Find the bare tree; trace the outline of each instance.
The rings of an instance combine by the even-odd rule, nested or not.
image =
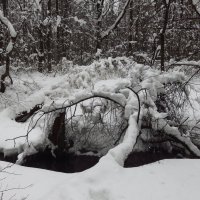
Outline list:
[[[168,0],[163,0],[164,9],[164,13],[163,17],[164,21],[163,23],[163,27],[160,33],[160,42],[161,50],[160,48],[161,62],[161,70],[164,71],[165,69],[165,34],[167,27],[169,18],[169,14],[170,10],[171,0],[167,1]]]
[[[101,49],[101,45],[102,41],[110,35],[113,30],[117,28],[118,25],[121,21],[126,12],[126,8],[127,9],[129,4],[131,0],[127,0],[125,3],[123,8],[122,9],[122,10],[116,19],[113,24],[104,31],[101,30],[102,20],[103,14],[104,16],[104,11],[103,7],[104,3],[104,0],[100,0],[102,1],[97,1],[97,17],[96,34],[96,51],[98,51],[98,49]]]
[[[48,15],[48,19],[49,21],[47,29],[48,33],[47,34],[47,55],[48,53],[47,58],[47,65],[48,71],[51,71],[52,69],[52,65],[51,61],[52,57],[52,50],[51,48],[52,44],[51,46],[52,34],[52,25],[51,21],[52,13],[51,8],[52,10],[52,4],[51,0],[49,0],[48,3],[48,10],[47,8]]]

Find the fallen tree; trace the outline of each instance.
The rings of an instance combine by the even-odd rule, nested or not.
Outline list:
[[[190,104],[189,98],[188,79],[182,72],[176,71],[162,72],[143,65],[135,65],[131,71],[130,75],[123,79],[107,80],[97,82],[91,90],[80,90],[72,95],[64,101],[59,99],[45,103],[44,97],[40,99],[37,103],[44,103],[44,104],[29,120],[28,130],[26,134],[13,138],[6,139],[9,141],[13,140],[15,144],[18,139],[26,138],[27,144],[21,153],[20,158],[24,158],[28,155],[46,148],[51,148],[53,154],[56,148],[64,153],[69,152],[77,153],[90,151],[99,153],[99,155],[109,155],[118,163],[122,165],[129,154],[133,151],[143,151],[146,146],[160,145],[161,150],[163,143],[167,143],[167,151],[170,151],[177,146],[182,148],[185,156],[189,154],[195,157],[200,157],[200,151],[197,144],[191,138],[191,134],[194,134],[192,128],[183,112],[185,106]],[[44,138],[41,145],[33,144],[30,136],[35,129],[42,130]],[[29,110],[34,107],[33,103]]]

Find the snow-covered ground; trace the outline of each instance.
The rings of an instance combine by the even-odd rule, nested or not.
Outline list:
[[[104,158],[95,166],[81,173],[67,174],[38,169],[23,167],[15,165],[4,171],[16,173],[20,175],[16,175],[7,173],[0,173],[0,178],[6,177],[6,179],[0,181],[2,185],[1,190],[15,188],[26,188],[24,189],[17,189],[8,191],[4,193],[4,199],[8,199],[12,196],[15,195],[13,199],[19,200],[27,197],[28,200],[106,200],[131,200],[135,199],[140,200],[190,200],[199,199],[200,193],[199,189],[200,173],[200,160],[189,160],[185,159],[181,160],[165,160],[144,166],[135,168],[123,168],[108,159]],[[4,162],[0,162],[1,167],[8,164]]]

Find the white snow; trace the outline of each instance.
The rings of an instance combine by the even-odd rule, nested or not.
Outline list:
[[[11,37],[16,37],[17,34],[13,26],[9,20],[5,17],[4,16],[2,11],[0,9],[0,19],[2,22],[3,23],[8,27]]]
[[[41,12],[42,10],[40,3],[42,1],[38,0],[33,0],[35,1],[35,5],[37,9],[37,10]]]
[[[6,48],[6,53],[8,54],[12,51],[14,44],[13,40],[12,39],[16,38],[17,34],[11,22],[6,18],[1,10],[0,11],[0,21],[6,26],[7,26],[8,29],[12,38],[8,44]]]
[[[94,90],[97,91],[101,91],[103,90],[105,92],[119,92],[120,89],[123,89],[131,85],[131,81],[130,80],[126,78],[127,79],[114,79],[104,80],[97,82],[94,86]]]
[[[81,27],[82,26],[86,24],[86,21],[82,19],[80,19],[76,16],[74,17],[70,17],[73,18],[74,21],[79,23]]]
[[[97,165],[90,169],[81,173],[67,174],[38,169],[23,167],[15,165],[5,170],[19,175],[0,172],[0,178],[6,178],[1,181],[2,185],[1,190],[5,188],[28,188],[11,190],[4,193],[4,198],[9,199],[12,195],[16,195],[15,198],[18,199],[28,197],[29,200],[41,200],[45,199],[52,200],[62,200],[66,199],[73,200],[131,200],[135,199],[144,200],[180,200],[197,199],[199,198],[200,160],[165,160],[144,166],[135,168],[122,168],[114,162],[104,156]],[[3,167],[8,164],[4,162],[0,162],[0,166]]]

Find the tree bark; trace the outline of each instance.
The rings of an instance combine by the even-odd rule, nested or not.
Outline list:
[[[47,37],[47,66],[49,73],[52,69],[52,61],[51,63],[52,55],[51,41],[52,39],[52,31],[51,16],[51,0],[49,0],[48,3],[48,19],[49,21],[47,29],[48,29],[47,32],[48,30]]]
[[[163,28],[160,34],[160,42],[161,48],[160,52],[161,58],[161,71],[164,71],[165,69],[165,35],[167,27],[169,16],[169,12],[170,8],[171,0],[168,1],[168,4],[166,0],[162,0],[164,1],[165,12],[164,13],[164,21]]]
[[[8,0],[2,0],[3,13],[6,18],[8,15]]]
[[[0,32],[0,66],[3,65],[3,32]]]
[[[129,9],[130,7],[129,14],[129,36],[128,41],[129,39],[128,50],[128,54],[131,55],[133,49],[132,48],[133,34],[132,30],[133,26],[133,0],[130,1]]]
[[[101,37],[102,21],[102,16],[103,8],[104,0],[98,0],[96,4],[96,10],[97,14],[96,21],[97,19],[96,28],[96,51],[97,53],[99,49],[101,49],[102,38]]]
[[[38,70],[39,72],[43,72],[44,57],[44,46],[43,41],[42,26],[44,25],[40,24],[40,26],[38,30],[39,44],[38,60]]]
[[[58,113],[57,117],[56,117],[54,122],[53,125],[51,134],[49,135],[49,139],[56,147],[57,145],[58,151],[59,153],[63,153],[65,149],[66,144],[65,143],[65,118],[66,112],[64,111],[65,112]]]
[[[59,48],[60,44],[59,46],[60,42],[60,25],[58,25],[56,35],[56,41],[57,39],[56,44],[56,63],[58,64],[60,60],[60,49]],[[59,13],[59,0],[56,0],[56,13],[58,19]]]

